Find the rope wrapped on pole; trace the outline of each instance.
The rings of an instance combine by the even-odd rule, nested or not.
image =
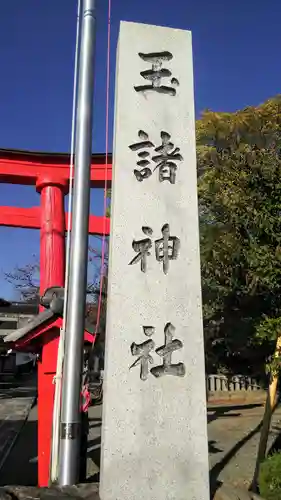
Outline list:
[[[76,123],[76,142],[73,205],[73,221],[71,237],[71,248],[69,272],[65,350],[63,373],[61,423],[60,438],[59,482],[60,486],[72,485],[78,482],[79,476],[79,464],[81,429],[81,414],[80,401],[82,368],[83,346],[87,276],[88,232],[88,226],[90,202],[90,170],[91,160],[94,71],[95,19],[95,0],[83,0],[81,18],[81,38],[79,62],[79,76]]]

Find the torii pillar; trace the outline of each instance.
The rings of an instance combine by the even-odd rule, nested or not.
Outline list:
[[[0,207],[0,225],[33,229],[40,229],[40,294],[44,293],[45,289],[51,286],[64,286],[65,270],[65,239],[66,217],[64,206],[64,198],[68,191],[70,156],[65,154],[35,153],[14,150],[10,151],[0,149],[0,182],[27,185],[34,185],[41,198],[41,206],[29,208]],[[18,341],[15,347],[35,351],[41,354],[38,365],[38,482],[41,487],[48,486],[49,482],[50,456],[54,394],[53,378],[56,373],[56,368],[60,326],[62,320],[58,320],[49,328],[39,329],[30,336]],[[91,188],[104,187],[106,176],[109,188],[111,184],[111,157],[106,173],[105,155],[93,155],[91,169]],[[89,234],[102,235],[105,228],[105,234],[109,236],[109,219],[101,217],[89,216]]]
[[[60,178],[56,179],[42,176],[37,179],[36,184],[36,189],[41,194],[40,249],[40,296],[50,286],[64,286],[65,270],[65,228],[64,197],[68,190],[68,183]],[[46,444],[52,442],[52,430],[53,408],[55,386],[53,382],[53,377],[56,372],[56,368],[59,338],[57,328],[53,328],[48,332],[38,364],[38,481],[40,486],[47,486],[49,481],[50,457],[50,447]]]

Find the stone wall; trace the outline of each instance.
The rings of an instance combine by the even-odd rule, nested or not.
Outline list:
[[[209,403],[224,401],[234,402],[232,401],[259,402],[264,402],[266,398],[266,390],[261,386],[257,380],[251,377],[247,377],[240,375],[229,376],[218,374],[209,374],[206,378],[207,399]]]

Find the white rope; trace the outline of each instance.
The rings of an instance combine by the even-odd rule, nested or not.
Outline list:
[[[51,482],[57,481],[58,477],[59,453],[60,431],[61,397],[62,374],[63,370],[64,351],[67,308],[69,277],[70,250],[71,236],[71,220],[73,189],[74,155],[75,150],[76,122],[77,81],[78,67],[79,44],[80,24],[80,7],[81,1],[78,0],[77,5],[76,43],[75,50],[74,75],[73,88],[72,120],[71,137],[70,166],[69,190],[67,226],[66,251],[65,276],[64,297],[63,320],[59,341],[57,363],[56,374],[52,382],[55,384],[55,392],[53,414],[52,445],[51,453],[50,476]]]

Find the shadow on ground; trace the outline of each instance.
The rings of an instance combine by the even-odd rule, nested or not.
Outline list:
[[[258,424],[254,426],[251,430],[238,441],[235,444],[210,470],[210,482],[212,495],[214,495],[217,490],[221,485],[219,478],[220,474],[236,455],[254,436],[260,432],[262,425],[262,417]],[[257,403],[253,404],[220,406],[208,406],[208,424],[218,419],[223,419],[227,417],[242,417],[242,411],[255,409],[256,408],[260,408],[264,406],[265,405]],[[223,451],[220,447],[222,443],[219,446],[216,441],[209,441],[209,454],[219,453]],[[275,441],[273,447],[279,446],[281,450],[281,435],[279,435]],[[272,430],[274,430],[273,426]]]
[[[87,462],[87,482],[99,482],[100,477],[99,473],[100,465],[101,443],[101,429],[102,421],[100,417],[93,417],[90,413],[89,418],[89,437],[88,441]]]
[[[37,485],[37,409],[35,406],[31,411],[29,418],[14,447],[2,469],[0,471],[0,485],[10,484],[27,485]],[[90,408],[89,421],[89,433],[87,457],[87,482],[99,482],[101,436],[101,421],[100,415],[95,408],[92,413]],[[219,480],[219,476],[222,471],[237,453],[256,434],[260,431],[262,420],[241,439],[214,465],[210,471],[210,479],[212,494],[215,492],[220,484]],[[210,406],[208,409],[208,419],[209,423],[219,419],[223,420],[228,417],[239,417],[244,409],[253,409],[263,405],[255,404],[248,404],[250,405],[225,406]],[[218,443],[210,437],[209,442],[209,455],[222,453],[223,442]],[[278,436],[271,449],[281,451],[281,436]]]
[[[210,480],[211,492],[213,495],[221,484],[218,480],[219,475],[226,466],[236,454],[254,435],[260,431],[262,424],[262,420],[255,428],[239,441],[236,444],[223,458],[221,461],[214,465],[210,471]],[[216,449],[215,453],[218,453],[221,450],[215,446],[215,442],[212,442],[212,447]],[[209,453],[214,453],[210,448],[210,441],[209,444]]]
[[[35,405],[30,410],[27,423],[22,427],[25,421],[26,414],[25,412],[29,410],[32,400],[36,400],[37,392],[37,374],[34,370],[33,372],[24,374],[17,378],[5,377],[1,376],[0,381],[0,403],[1,407],[0,434],[0,486],[4,485],[8,483],[27,485],[31,484],[36,486],[37,482],[37,410]],[[21,428],[20,435],[17,434]],[[10,449],[13,442],[14,446]]]
[[[225,418],[230,417],[232,418],[241,416],[241,411],[244,410],[242,411],[253,409],[258,407],[262,407],[264,405],[261,403],[251,403],[253,404],[235,405],[226,405],[220,406],[216,405],[212,406],[208,406],[207,419],[208,423],[209,423],[220,418]]]
[[[37,408],[36,406],[31,410],[28,421],[25,424],[13,448],[3,466],[0,470],[0,486],[8,485],[31,486],[37,486],[38,482],[38,467],[37,448],[38,444],[37,433],[38,429],[37,420]],[[99,480],[100,452],[101,438],[98,436],[93,439],[89,438],[88,442],[87,463],[87,482],[95,482]],[[90,432],[89,436],[91,436],[91,429],[95,428],[98,433],[101,426],[101,418],[90,418],[89,421]],[[0,429],[2,422],[0,421]]]
[[[15,484],[27,486],[33,486],[37,485],[37,421],[32,421],[26,423],[16,442],[0,470],[0,487],[9,484]],[[32,408],[31,413],[35,410]],[[2,423],[0,421],[0,429]]]
[[[27,397],[36,390],[37,384],[37,375],[34,371],[33,373],[27,374],[18,378],[15,377],[7,379],[0,377],[0,400]]]
[[[268,452],[268,455],[271,455],[275,453],[280,453],[281,451],[281,434],[279,433],[277,437],[274,441]],[[273,426],[273,430],[278,430],[280,429]]]

